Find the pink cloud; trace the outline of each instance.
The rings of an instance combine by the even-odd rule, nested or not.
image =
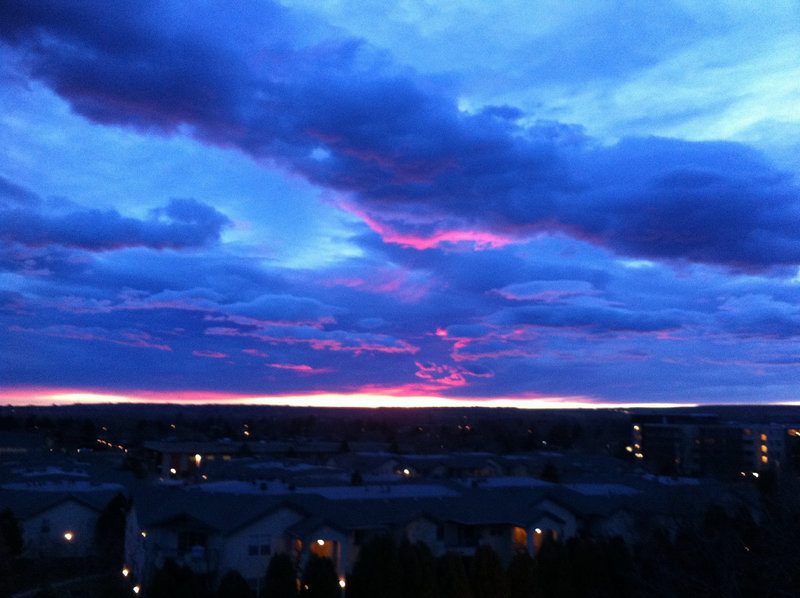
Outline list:
[[[196,350],[191,353],[196,356],[210,358],[220,359],[229,357],[229,355],[224,353],[212,351]]]
[[[206,335],[254,338],[266,343],[292,345],[305,344],[316,350],[323,350],[351,352],[357,355],[366,352],[397,353],[405,353],[414,354],[421,349],[403,340],[391,338],[385,335],[371,334],[365,335],[351,334],[341,331],[312,331],[321,336],[308,336],[309,330],[301,328],[295,331],[299,334],[295,336],[287,335],[279,336],[262,331],[243,331],[235,328],[225,327],[211,327],[205,330]]]
[[[244,326],[263,327],[273,326],[276,327],[297,327],[301,326],[321,330],[327,325],[336,323],[335,317],[329,316],[325,316],[312,320],[265,320],[237,314],[227,314],[219,316],[211,315],[204,316],[204,321],[217,322],[230,322]]]
[[[40,329],[33,329],[16,326],[10,326],[9,331],[47,336],[80,340],[107,342],[120,345],[143,348],[152,348],[164,351],[172,351],[171,346],[150,342],[155,339],[150,335],[141,331],[127,330],[110,331],[105,329],[96,327],[88,328],[82,328],[70,325],[61,325],[59,326],[52,326]]]
[[[343,286],[377,294],[390,294],[400,301],[407,303],[416,303],[425,297],[434,285],[433,281],[428,279],[426,275],[404,268],[387,266],[378,268],[371,272],[369,277],[362,278],[348,277],[339,277],[323,280],[322,284],[329,287],[336,286]]]
[[[433,385],[437,385],[439,389],[465,386],[468,384],[467,377],[493,377],[493,373],[489,372],[483,373],[475,373],[461,367],[454,367],[446,364],[440,365],[441,364],[414,362],[418,369],[415,376],[428,381]]]
[[[306,374],[314,374],[327,373],[335,370],[332,368],[314,368],[311,366],[303,364],[292,364],[270,363],[266,366],[273,368],[296,371],[296,372]]]
[[[436,248],[443,244],[451,245],[455,244],[468,243],[476,250],[495,249],[522,242],[524,237],[517,235],[504,235],[481,230],[458,229],[438,230],[426,235],[419,233],[401,233],[387,223],[380,221],[355,205],[349,202],[340,200],[339,204],[341,208],[362,219],[369,228],[381,236],[384,242],[398,244],[402,246],[422,250]]]

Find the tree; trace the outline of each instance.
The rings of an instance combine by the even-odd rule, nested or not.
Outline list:
[[[296,598],[298,593],[297,590],[297,577],[295,569],[289,556],[283,553],[276,553],[271,558],[268,566],[264,583],[264,595],[270,598]]]
[[[348,578],[347,598],[401,598],[401,587],[403,574],[398,557],[396,548],[390,537],[382,536],[373,539],[363,545],[359,551],[358,557]]]
[[[162,568],[156,572],[146,594],[150,598],[201,598],[208,595],[207,591],[195,573],[188,566],[179,566],[173,559],[167,559]]]
[[[559,483],[560,477],[558,470],[554,463],[551,461],[547,461],[544,466],[540,474],[540,478],[541,480],[553,483]]]
[[[9,507],[0,512],[0,560],[5,562],[9,557],[14,558],[21,555],[23,547],[23,540],[22,529],[16,517]]]
[[[508,567],[507,574],[510,598],[530,598],[541,595],[538,586],[536,574],[536,565],[534,560],[526,550],[519,550],[512,559]]]
[[[471,575],[472,586],[474,598],[509,598],[508,585],[504,567],[497,553],[488,545],[482,544],[477,549],[472,560]]]
[[[222,578],[218,587],[215,593],[215,598],[254,598],[255,594],[246,581],[238,571],[233,570],[229,570]]]
[[[404,598],[436,598],[438,594],[435,560],[430,550],[426,544],[419,542],[413,544],[404,538],[398,549],[398,559],[400,568],[402,572],[401,582],[401,593]]]
[[[105,564],[121,567],[124,556],[124,544],[127,514],[129,509],[129,504],[124,495],[118,492],[109,502],[100,514],[95,525],[94,536],[95,545]]]
[[[319,557],[312,554],[309,558],[304,569],[301,584],[301,590],[300,595],[304,598],[340,598],[341,590],[338,577],[332,560],[325,557]]]
[[[463,557],[459,554],[455,552],[448,552],[438,560],[438,575],[440,594],[442,598],[473,598],[470,583],[464,563]]]

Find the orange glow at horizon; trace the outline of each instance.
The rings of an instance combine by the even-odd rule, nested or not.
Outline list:
[[[583,396],[565,397],[529,395],[502,397],[448,397],[394,393],[390,390],[350,393],[317,393],[286,395],[259,396],[197,391],[131,391],[118,394],[105,391],[50,388],[0,389],[0,405],[19,406],[52,406],[78,404],[175,404],[182,405],[227,404],[276,406],[347,408],[425,408],[470,407],[536,409],[670,408],[675,407],[696,407],[698,403],[633,403],[602,401]]]

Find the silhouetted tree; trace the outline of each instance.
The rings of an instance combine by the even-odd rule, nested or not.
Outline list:
[[[296,598],[298,594],[297,585],[297,577],[295,569],[289,556],[283,553],[277,553],[271,557],[267,570],[264,582],[264,596],[271,598]]]
[[[150,598],[201,598],[207,596],[208,592],[201,581],[193,571],[188,566],[180,566],[172,559],[167,559],[162,567],[155,574],[146,594]]]
[[[472,559],[471,576],[473,594],[474,598],[508,598],[509,595],[505,569],[497,553],[488,545],[482,544],[477,549]]]
[[[23,540],[22,529],[16,517],[9,507],[0,512],[0,561],[4,562],[21,555],[23,547]]]
[[[109,502],[99,515],[95,525],[94,536],[95,545],[99,552],[102,562],[108,565],[121,566],[124,555],[124,545],[126,521],[129,505],[124,495],[118,492]]]
[[[321,557],[311,554],[306,564],[303,574],[301,584],[300,596],[304,598],[340,598],[341,590],[338,577],[332,559]]]
[[[358,557],[348,578],[347,589],[347,598],[373,598],[379,596],[383,598],[402,598],[401,587],[403,574],[398,557],[397,550],[391,538],[385,536],[372,539],[361,547]]]
[[[541,480],[553,483],[559,483],[560,477],[558,470],[553,462],[547,461],[544,466],[540,474],[540,478]]]
[[[469,580],[463,558],[460,554],[453,552],[448,552],[438,560],[438,578],[440,594],[442,598],[473,598],[470,581]]]
[[[435,560],[428,546],[421,542],[412,544],[405,538],[398,547],[398,561],[402,572],[401,581],[401,595],[405,598],[437,598],[438,594]]]
[[[254,598],[255,593],[250,587],[242,575],[237,571],[233,570],[229,570],[221,579],[219,586],[214,594],[215,598]]]
[[[510,598],[533,598],[541,595],[537,582],[536,573],[536,565],[534,560],[526,550],[519,550],[512,559],[508,567],[507,574]]]

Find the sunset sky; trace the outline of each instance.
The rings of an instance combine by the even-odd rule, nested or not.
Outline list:
[[[103,2],[5,0],[0,12],[0,405],[94,400],[275,401],[414,405],[445,398],[500,405],[731,403],[800,401],[800,3],[724,1],[463,1]]]

